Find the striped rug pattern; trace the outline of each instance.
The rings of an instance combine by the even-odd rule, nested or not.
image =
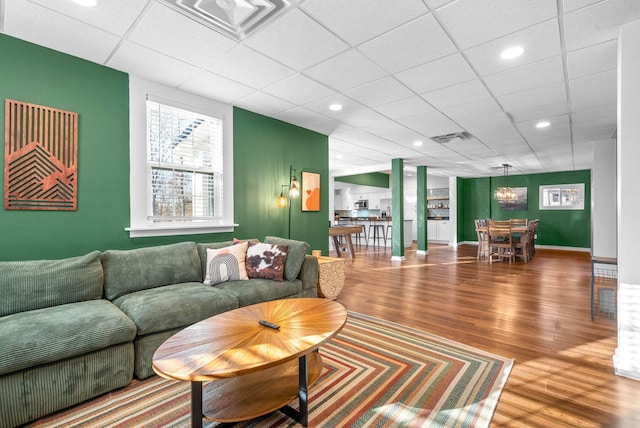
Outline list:
[[[347,324],[338,336],[320,349],[325,369],[319,380],[309,389],[309,427],[488,427],[502,390],[513,365],[513,360],[501,357],[415,329],[350,312]],[[34,423],[31,427],[188,427],[190,423],[190,392],[188,383],[167,380],[155,376],[143,381],[134,381],[131,385]],[[278,411],[259,419],[235,425],[239,427],[295,427],[295,423]],[[217,423],[207,422],[204,426],[215,427]]]

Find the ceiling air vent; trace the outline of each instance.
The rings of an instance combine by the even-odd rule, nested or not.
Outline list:
[[[468,140],[472,138],[471,134],[465,131],[461,132],[453,133],[439,136],[429,137],[434,141],[441,144],[446,144],[452,142],[456,142]]]
[[[292,1],[288,0],[163,0],[166,4],[190,18],[238,41],[242,40],[291,7],[297,0]]]

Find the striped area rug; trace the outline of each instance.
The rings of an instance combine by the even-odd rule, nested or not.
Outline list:
[[[320,349],[325,369],[319,380],[309,390],[309,427],[488,427],[503,388],[513,364],[511,360],[411,328],[350,312],[348,322],[340,334]],[[188,427],[190,423],[190,391],[188,383],[166,380],[155,376],[143,381],[135,381],[128,386],[34,423],[31,427]],[[297,425],[278,411],[256,420],[235,425],[239,427],[293,427]],[[216,422],[205,422],[206,427],[216,427]]]

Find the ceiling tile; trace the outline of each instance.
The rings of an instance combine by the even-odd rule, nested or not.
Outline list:
[[[464,54],[474,69],[482,76],[491,74],[539,61],[543,59],[561,54],[560,33],[557,19],[552,19],[536,25],[466,50]],[[500,57],[502,50],[514,46],[522,46],[524,50],[523,56],[510,60],[504,60]]]
[[[0,20],[4,19],[4,32],[13,36],[36,44],[99,63],[104,63],[121,40],[114,35],[43,7],[25,1],[19,2],[11,1],[3,3],[6,7],[3,18],[0,14]],[[55,33],[55,37],[50,36]]]
[[[411,129],[427,137],[433,137],[456,132],[460,132],[464,130],[463,128],[449,119],[441,113],[437,111],[425,113],[400,119],[399,122]]]
[[[296,74],[264,89],[264,92],[278,97],[294,104],[302,105],[333,94],[333,91],[322,85],[300,74]]]
[[[483,1],[471,0],[459,0],[440,9],[436,12],[444,26],[452,36],[460,48],[465,49],[517,31],[557,16],[557,9],[556,0],[487,0]]]
[[[480,117],[499,113],[503,112],[501,108],[493,98],[487,98],[482,100],[443,109],[442,112],[455,121],[471,117]]]
[[[583,96],[571,95],[571,100],[572,112],[579,112],[607,106],[616,106],[617,102],[617,96],[616,92],[606,92]]]
[[[591,75],[575,79],[569,80],[569,86],[571,97],[582,97],[597,94],[611,94],[615,95],[617,92],[617,74],[616,70],[611,70],[605,72]]]
[[[261,30],[248,37],[243,43],[247,46],[277,61],[298,71],[302,70],[319,63],[347,49],[348,45],[314,21],[298,9],[294,9]]]
[[[378,106],[374,109],[382,114],[392,119],[398,119],[426,112],[434,111],[434,108],[427,103],[424,99],[418,96],[414,96]]]
[[[240,44],[230,50],[219,55],[207,65],[206,69],[220,75],[255,88],[260,89],[279,81],[294,74],[295,71],[271,59]]]
[[[537,105],[521,109],[510,110],[509,113],[515,123],[530,120],[543,119],[560,115],[567,114],[569,111],[568,105],[566,99],[548,104]]]
[[[565,13],[573,11],[591,5],[602,0],[562,0],[563,5],[563,9]]]
[[[444,109],[450,107],[466,104],[486,99],[492,97],[480,80],[477,79],[434,91],[420,95],[431,104],[439,109]]]
[[[233,81],[224,77],[218,76],[212,73],[204,71],[200,71],[190,79],[179,86],[180,89],[197,94],[201,95],[226,103],[231,103],[255,91],[255,89],[249,87]]]
[[[301,8],[323,25],[353,46],[358,45],[370,39],[386,32],[423,14],[429,12],[421,0],[404,0],[400,2],[378,1],[373,4],[368,0],[333,1],[328,8],[327,0],[308,0],[302,4]]]
[[[584,8],[568,13],[564,17],[564,28],[566,49],[570,51],[597,44],[606,41],[617,39],[620,25],[640,19],[640,1],[634,0],[606,0],[588,7]]]
[[[385,76],[386,71],[355,49],[351,49],[306,70],[304,74],[309,76],[318,81],[338,90],[344,90],[365,84]]]
[[[569,79],[574,79],[588,75],[616,69],[617,67],[617,40],[613,40],[608,42],[603,43],[567,53],[567,69]]]
[[[198,68],[152,50],[138,45],[131,42],[125,42],[118,49],[115,54],[109,61],[107,65],[113,68],[124,71],[132,75],[167,85],[172,87],[176,87],[193,77],[200,71]],[[149,67],[148,64],[154,64],[154,67]]]
[[[364,54],[388,71],[393,72],[398,72],[454,53],[456,50],[453,44],[431,14],[421,17],[363,44],[359,48]]]
[[[541,105],[547,105],[566,100],[566,91],[564,82],[554,84],[498,97],[498,101],[507,112],[515,111],[529,108]]]
[[[303,107],[296,107],[296,108],[279,113],[273,116],[276,118],[291,123],[296,124],[300,126],[309,126],[317,123],[321,123],[327,120],[326,116],[322,116],[322,115],[307,109]]]
[[[408,87],[418,93],[427,92],[443,88],[474,79],[476,75],[461,54],[457,53],[437,60],[426,63],[401,72],[397,73],[396,77]]]
[[[203,67],[213,61],[219,55],[234,47],[237,43],[225,36],[202,25],[194,25],[194,21],[180,13],[156,1],[137,24],[129,35],[128,40],[199,67]],[[163,31],[158,31],[160,27]]]
[[[38,4],[48,9],[54,10],[77,21],[82,21],[97,28],[107,31],[118,36],[123,36],[134,23],[138,17],[143,11],[149,0],[116,0],[102,1],[94,8],[88,8],[80,6],[70,1],[29,0],[29,2],[23,1],[19,2],[13,1],[4,2],[9,4],[23,3],[23,6],[28,7],[27,3],[31,3]],[[36,16],[25,15],[34,22],[47,22],[41,20]]]
[[[561,56],[556,56],[538,62],[511,69],[484,77],[483,79],[488,88],[495,96],[499,96],[535,88],[559,82],[564,81],[564,72]]]
[[[384,77],[373,82],[345,91],[345,94],[363,103],[373,107],[412,96],[412,92],[392,77]]]
[[[293,104],[273,96],[272,95],[257,91],[235,102],[237,106],[251,111],[265,115],[274,115],[297,107]]]
[[[463,128],[475,136],[486,142],[485,139],[490,136],[507,134],[513,132],[515,128],[508,118],[506,114],[501,113],[479,117],[472,117],[463,119],[458,121]]]

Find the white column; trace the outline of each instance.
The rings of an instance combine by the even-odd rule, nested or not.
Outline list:
[[[640,228],[638,224],[640,213],[640,196],[637,185],[640,181],[640,169],[638,165],[640,158],[640,20],[621,26],[618,42],[618,125],[617,157],[618,169],[617,174],[618,266],[619,285],[618,294],[618,346],[614,358],[614,365],[616,374],[640,380],[640,252],[638,246],[640,239]]]

